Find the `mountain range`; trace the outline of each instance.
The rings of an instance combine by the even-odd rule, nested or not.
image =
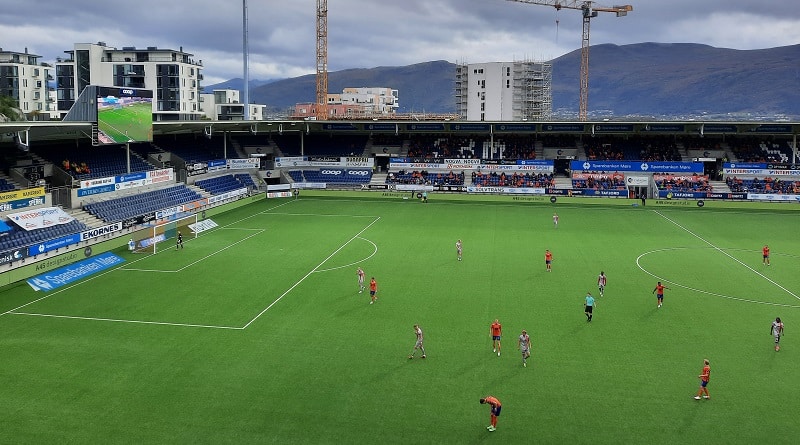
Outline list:
[[[763,116],[800,117],[800,45],[753,50],[737,50],[690,43],[640,43],[628,45],[601,44],[590,47],[589,112],[593,115],[689,118],[700,115],[731,116],[731,119]],[[329,73],[329,93],[341,92],[344,87],[390,87],[399,90],[400,112],[423,112],[442,113],[454,111],[454,86],[455,64],[445,61],[432,61],[405,66],[350,69]],[[315,101],[315,74],[251,84],[250,102],[266,104],[273,109],[285,110],[298,103]],[[554,114],[577,114],[578,104],[580,67],[580,49],[552,60],[553,74],[552,89]],[[207,92],[219,88],[218,84],[205,87]],[[225,83],[235,86],[235,79]]]

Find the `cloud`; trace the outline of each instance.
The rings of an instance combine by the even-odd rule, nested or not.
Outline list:
[[[351,68],[404,65],[434,60],[477,62],[554,58],[581,47],[582,23],[581,12],[505,0],[336,0],[328,3],[328,59],[330,71]],[[204,63],[205,84],[242,76],[242,2],[207,0],[139,0],[135,4],[120,0],[6,0],[0,20],[3,49],[22,52],[25,48],[51,62],[77,43],[104,41],[111,46],[182,48]],[[689,42],[736,49],[751,49],[793,45],[800,41],[800,12],[795,0],[772,0],[766,3],[749,0],[629,0],[635,9],[626,17],[617,18],[611,13],[601,13],[591,23],[591,44],[656,42],[667,43]],[[250,0],[248,4],[251,79],[266,79],[292,77],[315,72],[316,4],[314,0]]]

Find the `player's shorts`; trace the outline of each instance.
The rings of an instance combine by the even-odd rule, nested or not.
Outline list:
[[[376,293],[376,291],[374,290],[370,290],[370,295],[374,296]]]
[[[778,344],[780,340],[780,335],[774,335],[775,343]]]
[[[701,380],[701,387],[705,388],[707,386],[708,382],[708,381]]]
[[[592,313],[593,311],[593,306],[591,306],[585,305],[585,312],[588,313]]]
[[[491,409],[491,413],[495,416],[499,416],[501,411],[502,406],[493,406]]]
[[[764,260],[765,259],[768,259],[769,257],[769,255],[763,255]]]
[[[599,291],[603,292],[605,287],[604,285],[598,285],[598,287]]]
[[[522,356],[527,358],[528,357],[530,356],[530,349],[528,348],[522,348],[521,351]]]
[[[423,340],[417,340],[414,347],[416,349],[421,349],[423,346]]]
[[[656,295],[658,300],[663,300],[664,296],[663,294],[658,294]]]
[[[501,340],[501,336],[497,335],[499,336],[492,336],[492,339],[495,341],[499,341]]]
[[[546,260],[546,264],[549,265],[552,263],[552,260]]]

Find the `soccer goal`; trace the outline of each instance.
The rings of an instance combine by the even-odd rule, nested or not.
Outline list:
[[[166,241],[176,239],[179,233],[181,234],[183,239],[196,238],[198,234],[193,228],[197,225],[198,219],[197,213],[167,221],[157,222],[141,229],[132,234],[133,244],[133,253],[157,253],[159,249],[158,245]]]

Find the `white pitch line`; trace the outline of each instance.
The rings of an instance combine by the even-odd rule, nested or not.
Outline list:
[[[698,239],[707,244],[714,249],[738,263],[766,280],[800,301],[800,296],[797,295],[768,277],[757,271],[745,263],[734,257],[705,239],[679,224],[658,211],[654,210],[655,213],[688,233]]]
[[[373,253],[367,257],[355,262],[345,265],[327,269],[318,270],[315,272],[319,273],[331,271],[340,269],[352,266],[368,260],[376,254],[378,250],[378,248],[376,244],[369,240],[361,237],[358,238],[368,242],[373,245],[374,249]]]
[[[183,323],[160,322],[154,321],[132,320],[89,317],[72,316],[48,314],[17,312],[8,312],[8,314],[15,315],[38,316],[38,317],[57,318],[97,321],[138,324],[161,325],[169,326],[190,327],[233,330],[242,330],[242,327],[207,325]]]
[[[326,262],[344,248],[355,239],[360,237],[360,235],[382,218],[379,216],[369,224],[332,253],[320,263],[299,280],[276,299],[252,319],[241,328],[246,329],[262,315],[281,300],[284,297],[307,278],[314,273]]]
[[[699,289],[669,280],[653,273],[643,267],[640,262],[643,257],[652,253],[656,253],[666,251],[690,249],[685,247],[676,247],[674,248],[668,248],[658,249],[642,253],[642,254],[637,257],[636,262],[637,267],[642,271],[660,281],[695,292],[718,297],[737,301],[760,304],[782,307],[793,308],[800,308],[800,305],[793,305],[756,300],[737,297],[726,295]]]

